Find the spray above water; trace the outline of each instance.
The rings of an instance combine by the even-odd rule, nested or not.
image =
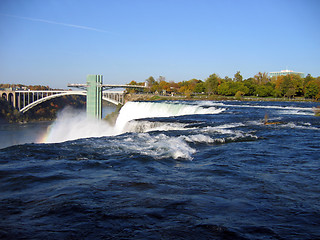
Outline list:
[[[74,110],[70,108],[66,108],[59,113],[56,121],[48,128],[47,132],[40,142],[45,143],[54,143],[61,142],[83,138],[94,137],[110,136],[115,134],[112,126],[111,126],[105,121],[89,118],[88,119],[85,112],[79,112],[78,110]]]

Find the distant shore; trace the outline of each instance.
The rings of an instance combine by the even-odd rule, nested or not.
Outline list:
[[[191,100],[223,101],[227,100],[232,101],[232,100],[237,101],[260,101],[281,102],[319,102],[320,104],[320,101],[316,101],[312,99],[306,99],[302,97],[292,98],[285,98],[263,97],[245,96],[238,98],[240,97],[231,96],[209,95],[196,95],[188,97],[179,95],[169,96],[160,95],[148,94],[127,94],[126,97],[126,101],[166,101],[171,100],[175,101],[180,100]]]

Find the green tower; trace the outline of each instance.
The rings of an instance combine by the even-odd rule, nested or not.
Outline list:
[[[103,118],[102,117],[102,86],[101,88],[102,82],[102,75],[88,75],[87,78],[87,103],[86,101],[87,116],[99,119]]]

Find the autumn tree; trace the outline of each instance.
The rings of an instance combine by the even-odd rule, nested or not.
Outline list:
[[[159,83],[159,90],[162,91],[169,92],[170,90],[170,84],[164,80],[161,80]]]
[[[179,87],[178,83],[174,82],[175,81],[170,81],[169,83],[170,87],[170,91],[173,92],[178,92]]]
[[[195,91],[195,87],[198,81],[197,79],[192,79],[188,81],[183,81],[179,83],[179,92],[184,94],[188,96],[189,96]]]
[[[126,91],[129,93],[136,93],[136,90],[131,88],[127,88]],[[138,85],[136,81],[132,80],[128,85]]]

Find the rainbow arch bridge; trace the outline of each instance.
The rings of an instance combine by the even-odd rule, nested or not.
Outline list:
[[[64,96],[73,95],[82,95],[87,97],[87,115],[98,118],[101,118],[102,106],[101,101],[104,100],[116,105],[120,104],[124,104],[125,91],[110,91],[110,89],[115,88],[146,88],[146,86],[136,85],[122,85],[102,84],[102,75],[88,75],[87,80],[87,84],[68,84],[68,87],[75,87],[84,89],[80,91],[66,90],[22,90],[8,89],[0,90],[0,96],[8,101],[10,105],[17,109],[22,113],[26,112],[39,104],[52,99]],[[100,82],[97,82],[97,79],[100,80]],[[90,101],[92,102],[90,105]],[[92,103],[94,106],[92,107]]]
[[[0,90],[1,97],[8,101],[13,107],[17,109],[21,112],[24,113],[36,106],[46,101],[63,96],[78,95],[86,96],[88,91],[82,90],[84,91],[61,90]],[[111,103],[116,105],[120,104],[124,104],[124,95],[125,95],[124,91],[102,91],[102,100],[107,101]]]

